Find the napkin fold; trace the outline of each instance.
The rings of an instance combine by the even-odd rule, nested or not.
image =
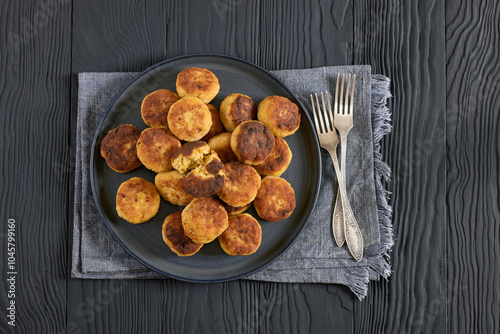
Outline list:
[[[347,155],[349,166],[347,170],[347,186],[350,201],[363,235],[365,245],[363,261],[355,262],[346,247],[336,247],[331,230],[331,220],[334,200],[337,190],[337,181],[329,153],[322,149],[322,179],[319,197],[310,219],[297,239],[285,253],[268,266],[244,279],[279,282],[345,284],[361,299],[367,295],[369,281],[391,276],[389,253],[393,245],[392,210],[388,202],[388,193],[383,184],[390,180],[391,170],[382,159],[380,144],[382,137],[391,131],[390,114],[385,101],[391,96],[389,89],[390,81],[386,76],[371,73],[371,66],[357,66],[334,66],[309,69],[275,71],[271,72],[284,83],[300,101],[312,118],[309,94],[324,91],[334,92],[337,74],[356,74],[354,117],[354,127],[349,133]],[[91,188],[90,175],[90,159],[93,137],[100,121],[112,99],[136,73],[79,73],[78,78],[78,106],[76,148],[72,264],[71,273],[73,278],[100,279],[167,278],[144,266],[122,249],[106,228],[95,204]]]

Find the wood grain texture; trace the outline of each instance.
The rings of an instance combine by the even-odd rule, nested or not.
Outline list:
[[[352,55],[334,51],[351,42],[352,7],[348,1],[304,4],[300,1],[287,1],[279,5],[257,1],[235,1],[215,0],[210,2],[202,1],[171,1],[153,6],[138,6],[136,2],[110,1],[74,1],[73,73],[84,71],[140,71],[160,60],[189,53],[206,52],[224,53],[242,57],[270,69],[295,68],[344,63]],[[242,280],[220,284],[195,284],[171,280],[131,280],[123,281],[101,280],[92,281],[70,279],[68,285],[68,333],[80,333],[108,331],[152,333],[160,332],[175,333],[303,333],[335,328],[344,333],[352,332],[353,295],[346,287],[315,284],[290,284],[268,283]],[[314,11],[314,20],[302,18],[299,13]],[[72,122],[76,121],[76,109],[72,108]],[[314,38],[308,32],[314,30]],[[271,33],[278,29],[281,33]],[[113,296],[107,301],[109,293]]]
[[[296,333],[319,332],[328,328],[337,328],[344,333],[352,332],[352,322],[346,320],[350,319],[353,307],[352,294],[344,287],[307,284],[289,284],[267,283],[243,280],[217,284],[195,284],[171,280],[97,280],[87,281],[71,280],[68,304],[74,306],[68,308],[68,333],[236,333]]]
[[[73,1],[73,37],[72,44],[73,56],[72,69],[74,74],[84,71],[90,72],[141,71],[150,66],[165,59],[166,55],[166,47],[165,36],[167,28],[166,18],[170,15],[175,15],[175,11],[167,13],[165,6],[162,2],[141,2],[128,0],[119,2],[95,2]]]
[[[498,1],[458,1],[447,3],[446,23],[447,121],[447,202],[449,215],[448,250],[453,259],[448,265],[448,276],[452,288],[449,297],[450,303],[448,313],[450,324],[450,332],[485,333],[500,333],[500,212],[499,203],[500,137],[499,133],[500,71],[499,55],[500,45],[500,7]]]
[[[355,64],[371,64],[373,73],[382,73],[390,77],[393,97],[390,101],[393,121],[393,132],[383,140],[383,156],[393,170],[393,178],[389,188],[392,193],[390,202],[393,207],[394,232],[396,243],[391,256],[393,273],[388,283],[383,281],[371,284],[369,294],[365,301],[355,304],[355,333],[418,333],[422,332],[447,333],[447,309],[448,305],[446,291],[449,287],[446,269],[448,257],[446,249],[445,154],[445,114],[446,110],[445,95],[444,2],[440,0],[405,2],[388,0],[384,1],[355,1],[354,12],[354,39],[353,48]]]
[[[27,333],[36,329],[39,333],[56,333],[65,329],[66,313],[67,232],[68,189],[71,159],[67,144],[69,139],[69,82],[71,54],[71,4],[67,1],[41,3],[37,1],[25,1],[19,2],[5,1],[0,3],[1,18],[0,23],[0,103],[1,107],[0,128],[0,144],[2,155],[0,162],[0,204],[1,244],[0,255],[2,266],[1,279],[2,283],[0,328],[2,333]],[[7,298],[7,282],[8,275],[7,258],[7,219],[16,219],[15,237],[16,259],[15,298]],[[15,301],[16,309],[15,328],[7,324],[6,311],[9,301]]]
[[[499,94],[500,6],[495,0],[465,1],[424,0],[420,1],[379,0],[305,1],[216,0],[170,1],[25,0],[0,2],[0,131],[0,182],[1,262],[6,262],[6,223],[9,218],[16,219],[16,264],[16,328],[7,325],[5,316],[0,317],[0,332],[41,333],[316,333],[320,332],[361,333],[500,333],[500,264],[499,153]],[[72,205],[76,112],[76,73],[84,71],[140,71],[167,58],[195,52],[215,52],[239,56],[269,69],[301,68],[343,64],[371,64],[374,72],[390,76],[394,98],[389,101],[393,116],[393,133],[383,140],[383,155],[394,171],[390,185],[396,241],[391,261],[394,272],[389,281],[370,283],[368,298],[359,303],[346,287],[333,285],[268,283],[242,280],[219,284],[194,284],[171,280],[78,280],[69,278],[68,234],[72,215]],[[0,306],[5,311],[9,298],[1,293]],[[5,292],[7,275],[4,265],[0,275]]]

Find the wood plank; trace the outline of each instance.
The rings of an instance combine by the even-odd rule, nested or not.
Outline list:
[[[82,280],[70,279],[68,292],[67,329],[67,334],[96,333],[163,333],[162,329],[164,317],[163,310],[159,307],[161,299],[165,296],[161,293],[163,282],[159,280]]]
[[[10,271],[15,272],[15,298],[4,290],[0,295],[2,314],[0,325],[3,333],[27,333],[36,330],[41,333],[51,333],[64,332],[66,317],[67,229],[68,186],[70,181],[71,153],[68,149],[69,129],[71,42],[71,1],[25,1],[19,2],[5,1],[0,3],[0,11],[3,15],[0,21],[0,102],[2,114],[0,118],[0,146],[2,154],[0,161],[0,201],[1,205],[0,218],[2,227],[0,256],[2,264],[2,288],[12,287],[6,282]],[[9,218],[15,220],[15,261],[14,268],[8,268],[7,230]],[[11,300],[15,302],[15,327],[7,324],[6,309]]]
[[[165,316],[165,331],[175,333],[198,333],[202,326],[207,332],[216,333],[253,333],[257,332],[298,333],[310,332],[311,329],[330,328],[336,324],[340,329],[348,331],[349,327],[345,322],[352,306],[352,300],[350,292],[346,289],[333,289],[327,292],[326,286],[290,284],[268,283],[241,280],[222,284],[194,284],[171,281],[172,286],[168,291],[172,296],[165,295],[164,302]]]
[[[392,79],[391,89],[394,96],[389,102],[393,120],[393,132],[383,140],[383,154],[393,171],[393,178],[388,188],[392,193],[393,219],[396,244],[391,255],[393,274],[388,282],[382,281],[371,284],[368,297],[363,302],[355,303],[355,333],[407,333],[422,332],[447,333],[447,292],[451,287],[447,280],[446,268],[448,257],[446,247],[445,158],[446,154],[445,137],[445,98],[444,1],[436,0],[404,2],[388,1],[356,1],[354,7],[354,64],[372,64],[374,73],[382,73]]]
[[[117,2],[94,2],[74,1],[73,21],[73,73],[85,71],[102,72],[125,71],[140,71],[166,58],[166,49],[165,36],[167,28],[165,18],[175,13],[167,13],[163,3],[159,2],[145,2],[129,1]]]
[[[448,266],[448,275],[451,288],[448,296],[450,303],[448,311],[451,333],[463,332],[472,333],[500,333],[500,244],[498,240],[500,233],[499,182],[500,157],[499,113],[500,89],[500,65],[498,61],[500,44],[500,7],[498,1],[474,1],[460,1],[447,3],[446,20],[447,126],[447,200],[449,225],[448,240],[449,257],[453,259]]]
[[[165,20],[167,13],[162,3],[141,3],[133,1],[101,2],[73,1],[73,40],[72,44],[73,56],[72,70],[74,82],[72,93],[73,104],[71,121],[72,137],[71,146],[74,151],[76,134],[76,114],[77,86],[76,75],[80,72],[140,71],[166,58],[166,44],[165,37],[167,28]],[[161,303],[164,296],[160,292],[165,281],[158,280],[86,280],[68,279],[67,319],[67,333],[125,333],[129,332],[146,333],[161,333],[165,316]],[[70,191],[75,191],[72,185]]]
[[[256,1],[171,1],[158,7],[140,6],[131,1],[82,1],[74,0],[73,74],[82,71],[139,71],[164,58],[195,52],[210,52],[225,53],[245,58],[269,69],[295,68],[346,63],[353,55],[335,51],[352,42],[352,8],[349,1],[305,4],[300,1],[287,1],[280,5]],[[79,333],[120,330],[143,332],[173,332],[196,333],[204,326],[209,332],[275,332],[300,333],[319,330],[323,328],[334,328],[346,333],[352,332],[353,295],[346,287],[315,284],[290,284],[266,283],[242,280],[219,284],[194,284],[171,280],[131,280],[123,281],[99,280],[92,281],[70,279],[68,294],[68,333]],[[308,11],[316,13],[314,18],[304,21],[299,14]],[[115,290],[119,290],[107,303],[105,295]],[[99,308],[93,304],[100,299]]]

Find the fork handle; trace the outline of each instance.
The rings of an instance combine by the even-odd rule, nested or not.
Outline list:
[[[345,174],[347,139],[347,134],[341,136],[341,175],[342,173],[341,181],[342,185],[339,186],[341,193],[342,203],[344,214],[344,227],[346,243],[354,259],[359,262],[362,258],[364,245],[362,235],[350,205],[346,190],[346,174]]]
[[[332,230],[336,244],[340,247],[344,244],[345,240],[344,223],[344,214],[342,206],[341,192],[340,189],[342,182],[342,177],[340,169],[336,152],[336,145],[334,150],[329,152],[331,156],[338,182],[339,186],[336,199],[335,198],[334,209],[332,219]]]
[[[341,198],[340,185],[336,195],[335,203],[332,221],[333,221],[332,230],[333,228],[333,233],[336,243],[341,248],[345,241],[344,222],[344,213],[342,205],[342,200]],[[338,174],[338,178],[340,182],[340,178]]]
[[[344,205],[344,225],[346,242],[351,254],[354,258],[358,262],[362,260],[363,254],[363,239],[358,225],[351,208],[348,203],[346,208]]]

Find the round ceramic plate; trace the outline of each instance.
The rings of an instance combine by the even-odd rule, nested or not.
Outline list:
[[[96,203],[107,227],[121,246],[140,262],[158,273],[181,280],[197,282],[218,282],[232,280],[246,276],[263,268],[281,255],[295,240],[306,224],[315,204],[319,189],[321,170],[319,146],[311,121],[291,92],[275,77],[264,69],[246,61],[233,57],[218,55],[189,55],[164,61],[146,70],[130,81],[116,97],[109,107],[99,126],[94,139],[91,161],[91,171],[92,187]],[[171,213],[183,209],[162,200],[158,214],[148,222],[136,225],[127,222],[118,216],[115,209],[116,203],[115,197],[118,188],[121,183],[133,177],[141,177],[154,183],[155,173],[142,166],[134,171],[122,174],[112,171],[100,155],[100,142],[107,132],[121,124],[131,124],[142,130],[146,128],[140,113],[141,102],[148,93],[163,88],[174,91],[177,74],[182,70],[189,67],[207,68],[217,76],[221,86],[219,94],[211,103],[218,107],[225,96],[236,92],[250,96],[257,104],[269,95],[279,95],[287,97],[299,105],[302,113],[302,121],[299,130],[293,135],[285,138],[293,154],[293,159],[287,171],[282,176],[294,187],[297,203],[296,208],[290,217],[280,222],[269,222],[259,219],[262,229],[262,242],[260,247],[254,254],[247,256],[228,256],[220,247],[217,240],[203,246],[197,254],[189,257],[179,257],[173,253],[163,241],[161,232],[164,219]],[[258,218],[252,206],[247,212]]]

